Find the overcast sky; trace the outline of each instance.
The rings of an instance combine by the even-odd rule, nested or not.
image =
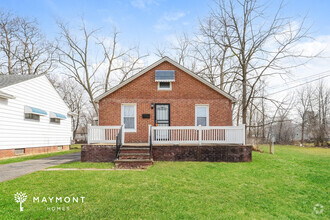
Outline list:
[[[0,0],[0,7],[22,16],[32,17],[37,19],[44,34],[50,39],[55,38],[58,33],[56,22],[58,20],[69,22],[73,25],[78,25],[82,16],[84,17],[88,26],[93,27],[102,27],[105,34],[111,32],[113,24],[115,25],[121,33],[121,44],[126,45],[139,43],[141,49],[145,52],[150,52],[158,44],[165,44],[172,40],[175,35],[184,32],[191,34],[195,32],[198,27],[198,20],[206,16],[214,2],[207,0],[98,0],[93,1],[81,0]],[[313,51],[320,49],[324,49],[324,56],[330,57],[330,0],[288,0],[282,13],[286,16],[300,19],[307,15],[307,24],[313,28],[311,29],[314,39],[306,42],[302,42],[301,46],[308,50]],[[330,70],[330,59],[325,59],[312,61],[308,65],[295,70],[290,80],[284,83],[277,79],[270,80],[271,92],[278,91],[305,82],[318,76],[321,77],[330,73],[325,71]],[[281,1],[275,0],[272,5],[277,6]],[[153,62],[156,58],[151,56],[148,62]],[[275,7],[268,7],[271,14]]]

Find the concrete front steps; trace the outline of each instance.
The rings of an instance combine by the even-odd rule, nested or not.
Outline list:
[[[114,161],[116,169],[144,169],[153,164],[153,161],[150,155],[150,151],[149,147],[145,146],[135,146],[129,145],[131,146],[125,146],[125,145],[120,148],[119,158]]]

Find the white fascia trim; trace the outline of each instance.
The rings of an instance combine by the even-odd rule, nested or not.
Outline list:
[[[16,97],[7,93],[0,91],[0,98],[9,99],[15,99]]]
[[[236,102],[235,98],[218,88],[199,76],[195,74],[191,71],[179,64],[171,59],[167,57],[164,57],[146,68],[142,70],[125,81],[119,84],[108,91],[102,94],[95,99],[95,102],[98,102],[105,97],[110,94],[129,83],[160,64],[166,61],[170,63],[183,71],[187,73],[196,79],[205,84],[224,96],[231,100],[233,103]]]

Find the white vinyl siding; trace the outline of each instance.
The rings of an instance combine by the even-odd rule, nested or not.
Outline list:
[[[71,117],[68,116],[69,109],[46,77],[47,76],[42,76],[32,79],[0,89],[0,90],[16,97],[15,99],[0,99],[0,149],[10,149],[34,147],[54,146],[63,145],[70,145],[72,136],[71,127]],[[24,106],[31,106],[45,110],[48,114],[44,116],[40,116],[40,120],[38,121],[31,119],[25,119]],[[67,117],[67,119],[61,121],[61,124],[50,123],[49,111],[61,113]]]
[[[207,105],[196,105],[195,108],[195,125],[198,126],[200,125],[205,126],[209,126],[209,106]]]
[[[124,124],[125,126],[125,132],[136,132],[137,121],[136,112],[136,104],[134,103],[126,103],[121,105],[121,124]]]

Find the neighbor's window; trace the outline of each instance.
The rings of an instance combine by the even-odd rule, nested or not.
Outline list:
[[[40,119],[40,115],[28,113],[25,113],[25,119],[27,119],[39,121]]]
[[[61,124],[60,123],[60,119],[58,118],[50,118],[50,122],[53,123]]]
[[[196,126],[200,126],[198,125],[204,126],[208,126],[209,124],[209,106],[207,105],[196,105],[195,108],[195,122]]]
[[[21,149],[16,149],[14,150],[15,154],[16,155],[14,156],[19,155],[25,154],[25,149],[23,148],[19,148]]]
[[[158,90],[171,90],[172,89],[171,82],[158,82]]]
[[[122,104],[121,113],[121,120],[122,124],[125,124],[125,131],[130,132],[136,132],[136,104]]]

